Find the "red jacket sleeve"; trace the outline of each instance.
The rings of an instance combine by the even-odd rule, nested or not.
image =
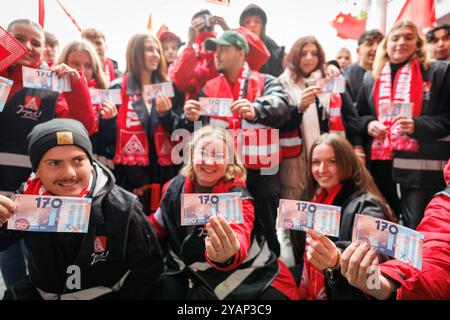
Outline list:
[[[218,270],[225,271],[232,270],[236,268],[246,259],[248,251],[250,247],[251,234],[253,229],[254,223],[254,206],[252,200],[243,200],[243,206],[244,224],[230,224],[231,227],[235,233],[238,241],[240,245],[240,250],[236,254],[232,263],[225,267],[221,267],[217,265],[212,261],[208,257],[205,251],[205,257],[208,263]]]
[[[397,299],[450,299],[450,211],[449,213],[450,198],[443,195],[434,197],[425,210],[425,216],[416,230],[425,234],[422,259],[422,270],[419,270],[399,260],[392,260],[384,263],[380,266],[382,274],[401,284],[397,291]]]
[[[71,118],[82,122],[90,135],[94,133],[96,129],[95,124],[95,119],[96,115],[92,103],[88,87],[83,77],[79,77],[81,78],[71,84],[71,92],[65,92],[60,95],[56,105],[56,117],[61,118]]]
[[[178,89],[185,92],[195,91],[196,87],[195,74],[196,59],[196,55],[195,50],[191,47],[186,47],[182,52],[175,62],[172,63],[169,69],[169,76],[172,80]]]

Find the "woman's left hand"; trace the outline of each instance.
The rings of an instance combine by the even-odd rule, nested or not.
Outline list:
[[[58,76],[62,77],[63,76],[68,75],[69,77],[70,82],[72,83],[80,79],[80,75],[76,69],[72,68],[67,65],[63,63],[56,65],[51,68],[51,71],[55,72]]]
[[[339,256],[340,258],[339,250],[333,242],[327,237],[312,229],[307,229],[306,233],[310,236],[306,238],[307,246],[307,257],[310,262],[321,271],[328,267],[332,268],[336,268],[339,264]]]
[[[412,118],[403,116],[399,116],[397,119],[397,122],[403,132],[409,135],[413,134],[414,132],[414,121]]]
[[[112,101],[105,100],[101,107],[100,112],[101,118],[105,120],[110,119],[116,116],[117,114],[117,109],[116,105],[111,102]]]
[[[155,100],[156,108],[156,112],[159,114],[161,114],[168,111],[172,109],[172,105],[171,100],[160,93],[159,93]]]
[[[208,235],[205,239],[205,243],[206,251],[208,258],[212,261],[219,263],[224,263],[232,257],[236,255],[240,248],[240,245],[236,236],[233,230],[228,223],[221,215],[217,217],[211,217],[210,222],[206,226],[207,231]]]

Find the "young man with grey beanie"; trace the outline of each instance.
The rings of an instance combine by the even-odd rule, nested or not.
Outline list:
[[[6,220],[12,217],[17,206],[11,199],[0,195],[0,221],[3,225],[0,229],[0,250],[4,250],[17,240],[24,239],[29,253],[29,280],[16,284],[5,293],[5,299],[94,299],[98,298],[143,299],[149,296],[152,286],[162,271],[162,253],[153,230],[148,221],[136,196],[115,185],[114,176],[107,168],[93,160],[91,143],[87,132],[80,122],[70,119],[54,119],[35,126],[28,136],[29,154],[34,172],[16,193],[32,195],[45,195],[65,197],[85,197],[92,198],[92,203],[88,230],[87,234],[79,233],[27,232],[6,229]],[[74,287],[70,283],[71,272],[75,267],[79,269],[79,285]]]

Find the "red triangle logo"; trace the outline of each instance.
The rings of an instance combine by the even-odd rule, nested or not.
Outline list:
[[[25,101],[24,107],[27,109],[34,110],[39,110],[41,101],[41,99],[40,97],[30,96],[26,96]]]

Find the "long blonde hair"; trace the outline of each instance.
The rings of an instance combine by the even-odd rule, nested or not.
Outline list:
[[[412,22],[408,20],[403,20],[395,23],[394,25],[385,37],[380,43],[377,49],[376,54],[374,61],[373,68],[373,75],[374,79],[378,79],[385,64],[389,59],[387,51],[387,43],[392,33],[404,27],[411,28],[416,36],[417,40],[417,47],[415,53],[410,57],[409,62],[418,57],[420,63],[425,69],[425,70],[429,67],[430,61],[428,60],[424,46],[424,41],[419,34],[417,26]]]
[[[214,127],[209,125],[203,127],[199,130],[195,131],[190,141],[185,159],[185,163],[179,173],[183,176],[191,179],[195,179],[194,164],[194,150],[198,143],[201,143],[204,138],[210,137],[224,141],[226,145],[226,158],[227,168],[224,175],[224,180],[231,180],[235,179],[246,182],[246,170],[236,151],[235,153],[234,143],[233,139],[226,129],[218,127]]]
[[[86,52],[90,58],[93,69],[93,77],[96,81],[100,89],[107,89],[108,85],[103,69],[103,65],[93,45],[89,42],[85,40],[77,40],[71,42],[64,47],[59,57],[59,63],[68,63],[68,57],[71,52],[82,51]]]

